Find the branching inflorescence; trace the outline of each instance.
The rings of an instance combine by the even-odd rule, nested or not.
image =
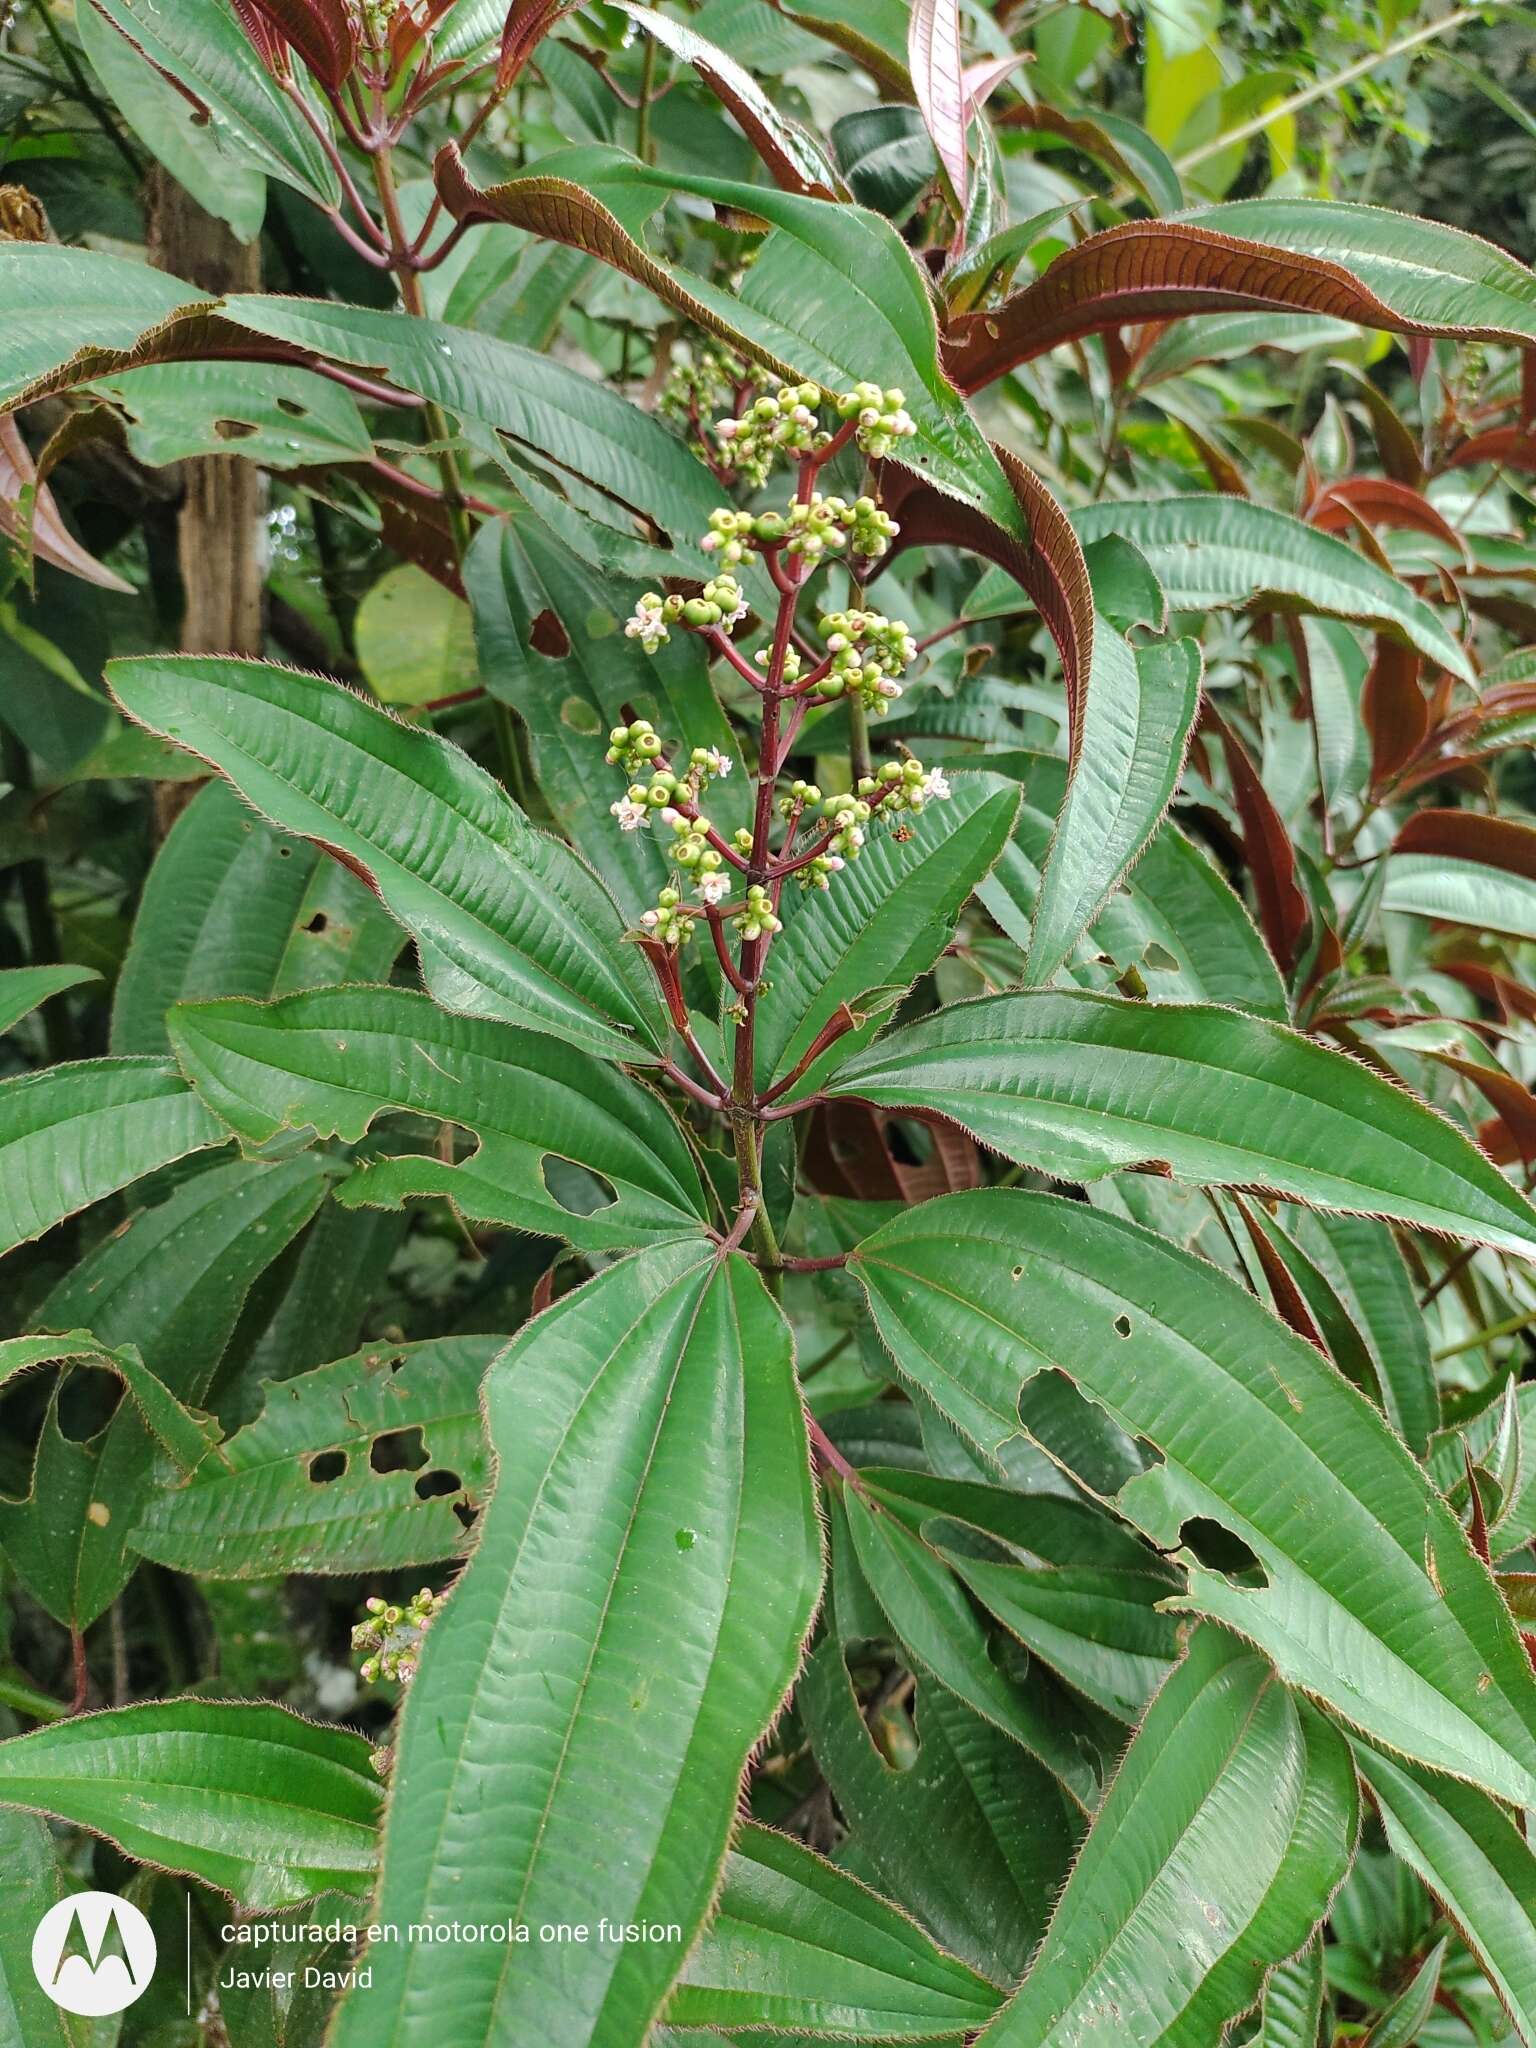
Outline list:
[[[863,382],[834,401],[835,426],[822,423],[823,395],[816,385],[790,385],[752,397],[741,413],[716,422],[712,457],[717,473],[759,487],[782,456],[796,463],[795,492],[783,512],[717,507],[700,544],[721,566],[696,595],[644,593],[624,630],[652,656],[678,631],[695,634],[755,695],[761,714],[753,824],[726,836],[707,812],[709,789],[732,772],[734,762],[714,748],[670,746],[644,716],[612,729],[606,759],[630,779],[610,809],[621,831],[659,829],[674,873],[640,920],[640,935],[673,1017],[708,1085],[683,1084],[735,1121],[743,1210],[758,1208],[757,1127],[801,1106],[777,1102],[782,1089],[758,1092],[754,1067],[755,1014],[786,885],[825,891],[884,823],[907,819],[951,793],[946,777],[904,750],[830,795],[802,777],[783,782],[809,712],[846,700],[853,718],[881,717],[902,693],[901,677],[920,650],[908,626],[856,602],[821,612],[806,633],[800,610],[818,570],[841,566],[856,597],[899,533],[896,523],[869,492],[852,498],[822,491],[823,472],[850,445],[877,463],[915,432],[902,392]],[[676,958],[702,925],[710,935],[720,970],[734,995],[735,1073],[729,1086],[711,1067],[689,1024]],[[755,557],[779,597],[767,639],[749,660],[733,637],[752,610],[736,571]],[[727,365],[701,382],[718,388],[740,367]],[[760,1220],[754,1227],[759,1251],[777,1261]]]

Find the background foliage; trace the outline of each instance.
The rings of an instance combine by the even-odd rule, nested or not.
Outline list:
[[[1478,2048],[1536,2037],[1536,1569],[1536,1282],[1536,603],[1536,14],[1519,5],[721,1],[665,6],[348,0],[42,0],[8,17],[0,55],[0,1415],[0,2044],[108,2048],[850,2041]],[[37,1914],[85,1883],[138,1902],[168,1964],[120,2020],[76,2022],[43,1998],[27,1962]],[[523,1922],[530,1945],[376,1942],[352,1990],[347,1927]],[[829,561],[787,547],[768,514],[826,488]],[[276,1915],[294,1984],[246,1983],[249,1917]]]

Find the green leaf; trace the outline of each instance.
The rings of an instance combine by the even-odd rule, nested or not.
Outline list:
[[[130,717],[215,764],[274,824],[314,839],[369,875],[387,907],[416,938],[428,984],[450,1006],[549,1030],[607,1057],[647,1060],[659,1041],[657,1001],[641,957],[620,943],[624,931],[611,897],[567,847],[535,830],[486,772],[437,736],[409,728],[327,680],[237,658],[159,656],[112,662],[108,679]]]
[[[1178,1178],[1204,1185],[1259,1186],[1320,1207],[1372,1213],[1531,1256],[1536,1247],[1536,1212],[1467,1138],[1417,1099],[1353,1061],[1275,1024],[1206,1005],[1149,1004],[1088,992],[1038,991],[961,1002],[889,1034],[840,1069],[827,1093],[950,1117],[995,1150],[1065,1181],[1090,1182],[1119,1169],[1160,1161]]]
[[[1156,832],[1177,787],[1199,700],[1203,661],[1197,643],[1187,639],[1134,649],[1102,618],[1095,633],[1081,741],[1042,875],[1023,978],[1034,987],[1049,981]]]
[[[1423,1960],[1410,1981],[1364,2037],[1362,2048],[1410,2048],[1418,2040],[1436,2004],[1441,1972],[1450,1937],[1442,1937]]]
[[[1536,2041],[1536,1857],[1512,1819],[1480,1790],[1356,1743],[1356,1761],[1376,1803],[1391,1849],[1444,1905],[1478,1958],[1526,2048]]]
[[[983,2025],[999,2004],[996,1990],[967,1966],[946,1955],[904,1914],[797,1842],[768,1828],[748,1826],[727,1860],[720,1902],[667,2007],[673,2025],[793,2029],[836,2040],[929,2041]]]
[[[266,1006],[239,1001],[176,1007],[169,1024],[177,1059],[206,1102],[221,1104],[240,1138],[260,1147],[283,1129],[305,1129],[356,1143],[387,1109],[404,1110],[466,1126],[481,1140],[474,1155],[457,1165],[415,1151],[364,1163],[340,1191],[342,1202],[391,1207],[413,1194],[447,1195],[467,1216],[564,1238],[589,1249],[620,1249],[698,1231],[709,1212],[693,1154],[675,1117],[651,1090],[573,1047],[489,1019],[452,1015],[413,990],[354,987],[296,994]]]
[[[908,1472],[865,1470],[859,1482],[938,1552],[976,1596],[1039,1659],[1083,1695],[1121,1721],[1135,1721],[1180,1651],[1178,1621],[1157,1611],[1157,1604],[1183,1588],[1183,1579],[1111,1516],[1079,1499],[1039,1493],[1020,1493]],[[998,1546],[1016,1561],[998,1561]]]
[[[312,1154],[277,1163],[218,1162],[188,1179],[167,1198],[97,1245],[53,1289],[34,1320],[59,1329],[90,1323],[97,1343],[118,1350],[132,1344],[169,1395],[193,1409],[209,1405],[222,1359],[250,1290],[314,1215],[329,1183],[323,1162]],[[77,1442],[59,1429],[56,1391],[37,1444],[30,1497],[21,1503],[0,1501],[0,1537],[28,1588],[57,1618],[85,1627],[116,1598],[137,1564],[127,1541],[156,1485],[158,1459],[153,1439],[135,1409],[121,1406],[89,1442]]]
[[[155,1059],[105,1059],[60,1065],[0,1082],[0,1253],[40,1235],[65,1218],[186,1154],[228,1142],[229,1134],[168,1063]]]
[[[616,150],[580,149],[545,157],[533,170],[484,192],[472,186],[450,144],[437,161],[438,188],[461,220],[504,220],[579,247],[630,273],[697,323],[728,340],[776,373],[818,383],[829,392],[847,391],[863,379],[903,390],[918,433],[903,445],[902,461],[1019,539],[1029,538],[1023,515],[1002,466],[941,367],[933,302],[917,263],[891,223],[863,208],[639,163]],[[678,192],[762,219],[771,229],[735,293],[649,255],[622,222],[638,200],[649,200],[647,214]]]
[[[347,390],[313,372],[276,363],[253,364],[213,360],[153,364],[108,375],[87,388],[126,414],[128,449],[141,461],[155,467],[200,455],[236,453],[273,470],[293,469],[320,463],[365,462],[373,457],[373,442],[355,398]]]
[[[1054,1699],[1035,1688],[1017,1686],[991,1658],[985,1629],[943,1558],[871,1495],[848,1488],[843,1505],[860,1571],[910,1658],[996,1728],[1013,1739],[1050,1770],[1085,1811],[1098,1799],[1097,1759],[1060,1715]]]
[[[828,890],[788,891],[781,906],[785,928],[774,944],[770,982],[757,1009],[756,1047],[759,1083],[764,1087],[790,1073],[825,1025],[845,1003],[857,1016],[875,1018],[931,966],[948,942],[960,912],[1006,846],[1020,802],[1015,788],[988,773],[969,773],[954,780],[951,800],[926,805],[903,840],[886,831],[875,836]],[[840,1041],[833,1058],[866,1041],[878,1025]],[[808,1088],[827,1063],[809,1069]]]
[[[248,244],[260,231],[267,203],[264,154],[252,150],[228,123],[216,123],[148,61],[137,44],[114,27],[110,13],[89,3],[74,18],[75,30],[111,104],[158,161],[202,208],[228,224],[237,239]],[[121,22],[130,10],[124,5],[114,17]]]
[[[95,969],[65,965],[41,965],[0,971],[0,1035],[10,1032],[21,1020],[54,995],[100,978]]]
[[[111,1044],[116,1053],[163,1053],[170,1048],[165,1016],[173,1004],[189,998],[274,995],[287,986],[385,978],[402,943],[400,928],[359,880],[306,842],[278,832],[250,810],[227,784],[215,782],[200,791],[173,824],[150,869],[115,992]]]
[[[857,1843],[881,1883],[921,1919],[943,1945],[1001,1986],[1018,1981],[1046,1918],[1051,1898],[1069,1866],[1081,1814],[1056,1777],[935,1681],[919,1674],[916,1694],[917,1757],[908,1770],[895,1770],[877,1749],[850,1685],[840,1643],[825,1642],[811,1658],[795,1695],[823,1771]]]
[[[1290,1011],[1277,967],[1241,901],[1209,856],[1166,819],[1133,869],[1100,912],[1089,933],[1090,949],[1142,974],[1151,1000],[1211,1001],[1284,1023]],[[1022,779],[1026,796],[1012,842],[978,890],[980,901],[1011,939],[1028,947],[1041,868],[1050,846],[1066,783],[1066,763],[1053,756],[1021,754],[988,756],[989,768]]]
[[[1277,349],[1289,354],[1302,354],[1311,349],[1358,349],[1362,339],[1359,328],[1351,322],[1305,313],[1288,315],[1267,312],[1207,315],[1170,325],[1136,367],[1135,380],[1140,390],[1204,364],[1246,357],[1258,349]]]
[[[1394,853],[1388,858],[1382,908],[1502,933],[1517,938],[1536,939],[1536,880],[1476,861],[1458,859],[1446,853]]]
[[[1348,1744],[1316,1709],[1286,1692],[1264,1661],[1218,1629],[1201,1628],[1147,1715],[1096,1818],[1041,1946],[1019,1992],[981,2037],[977,2048],[1057,2048],[1103,2041],[1135,2048],[1217,2040],[1225,2022],[1252,2003],[1264,1966],[1292,1952],[1322,1914],[1352,1859],[1358,1800]]]
[[[0,1802],[50,1814],[107,1838],[136,1860],[194,1876],[249,1909],[272,1911],[328,1890],[365,1895],[377,1850],[376,1822],[381,1796],[366,1740],[348,1730],[311,1723],[277,1706],[190,1699],[141,1705],[66,1720],[0,1744]]]
[[[287,1572],[372,1573],[449,1558],[462,1548],[491,1476],[479,1399],[481,1380],[503,1340],[493,1337],[450,1337],[397,1346],[377,1344],[300,1376],[262,1383],[267,1405],[257,1420],[238,1432],[185,1484],[152,1498],[132,1534],[133,1548],[160,1563],[210,1579],[265,1579]]]
[[[246,154],[273,176],[322,206],[337,206],[341,197],[336,175],[318,139],[269,74],[243,29],[236,11],[215,0],[180,0],[174,9],[157,6],[154,0],[91,0],[91,4],[152,63],[188,88],[237,139]]]
[[[1370,1357],[1386,1414],[1411,1449],[1422,1456],[1440,1423],[1439,1395],[1433,1370],[1426,1327],[1404,1259],[1389,1227],[1371,1217],[1299,1213],[1294,1219],[1295,1234],[1303,1249],[1316,1261],[1347,1312]]]
[[[31,1966],[31,1944],[42,1916],[68,1894],[48,1825],[33,1816],[13,1810],[0,1810],[0,1856],[8,1878],[0,1894],[0,2036],[10,2048],[85,2048],[87,2038],[82,2025],[49,1997]]]
[[[1133,542],[1146,557],[1174,612],[1243,608],[1309,613],[1366,624],[1420,650],[1454,675],[1470,681],[1472,673],[1465,652],[1433,609],[1405,584],[1332,534],[1324,533],[1279,510],[1255,502],[1209,495],[1138,502],[1106,502],[1074,511],[1071,522],[1084,545],[1113,534]]]
[[[375,1920],[402,1926],[462,1917],[472,1889],[516,1923],[587,1922],[591,1942],[500,1950],[381,1943],[369,1950],[374,1987],[344,2000],[332,2037],[336,2048],[437,2041],[450,2000],[456,2044],[538,2039],[553,2048],[639,2048],[711,1904],[746,1762],[793,1679],[818,1595],[821,1567],[807,1446],[785,1322],[745,1260],[675,1245],[616,1264],[528,1324],[489,1377],[485,1398],[499,1475],[478,1545],[445,1614],[429,1633],[401,1721]],[[623,1943],[601,1931],[603,1923],[676,1925],[677,1939]]]
[[[1316,2048],[1322,2021],[1325,1993],[1321,1938],[1316,1935],[1298,1955],[1277,1965],[1265,1983],[1259,2031],[1249,2048]]]
[[[947,1546],[940,1546],[955,1572],[1011,1633],[1082,1694],[1122,1721],[1136,1721],[1176,1653],[1176,1624],[1155,1606],[1171,1592],[1167,1578],[1150,1570],[1140,1573],[1070,1563],[1045,1571],[969,1557]]]
[[[1187,1525],[1213,1521],[1255,1556],[1258,1570],[1228,1574],[1186,1552],[1190,1591],[1178,1603],[1215,1616],[1252,1640],[1296,1683],[1392,1747],[1525,1804],[1536,1787],[1536,1680],[1503,1604],[1456,1518],[1378,1412],[1315,1350],[1218,1269],[1134,1224],[1055,1196],[993,1190],[944,1197],[894,1219],[858,1248],[851,1260],[900,1374],[978,1441],[993,1444],[1012,1432],[1021,1390],[1040,1373],[1062,1372],[1130,1434],[1153,1446],[1161,1461],[1125,1481],[1116,1508],[1166,1553],[1181,1544]]]
[[[470,611],[464,601],[415,564],[407,563],[390,568],[369,588],[357,610],[354,627],[358,660],[372,693],[389,705],[421,706],[472,685],[476,676],[475,641]]]

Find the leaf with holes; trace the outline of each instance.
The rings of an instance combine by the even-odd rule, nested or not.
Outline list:
[[[339,1193],[343,1203],[394,1207],[411,1195],[443,1194],[471,1217],[568,1239],[588,1249],[619,1249],[699,1231],[709,1212],[694,1155],[674,1115],[645,1085],[542,1034],[485,1019],[452,1015],[413,990],[353,987],[300,993],[267,1005],[237,1001],[177,1006],[169,1023],[176,1056],[204,1100],[222,1107],[241,1139],[260,1147],[282,1130],[307,1129],[357,1142],[383,1112],[398,1109],[464,1126],[480,1140],[472,1155],[460,1164],[413,1151],[363,1163]]]
[[[214,1579],[261,1579],[285,1572],[374,1573],[444,1559],[462,1548],[491,1478],[479,1397],[481,1380],[503,1341],[494,1337],[453,1337],[391,1347],[378,1344],[294,1378],[264,1384],[265,1410],[184,1484],[167,1488],[149,1501],[130,1538],[134,1549],[157,1562]]]
[[[520,1948],[510,1970],[502,1950],[376,1943],[371,1994],[345,1997],[332,2035],[337,2048],[388,2041],[398,2048],[440,2040],[444,1998],[451,1998],[457,2044],[533,2038],[564,2048],[602,2039],[639,2047],[711,1906],[747,1760],[792,1683],[818,1596],[822,1559],[788,1325],[744,1259],[673,1245],[618,1263],[529,1323],[490,1375],[485,1398],[499,1474],[477,1547],[440,1623],[429,1632],[401,1722],[375,1920],[403,1926],[462,1915],[472,1882],[512,1921],[676,1924],[681,1940]],[[460,1804],[466,1775],[480,1788],[470,1806]]]
[[[454,1007],[533,1026],[610,1057],[651,1060],[657,1041],[656,997],[639,956],[619,943],[623,929],[616,908],[597,878],[563,845],[535,830],[489,776],[460,751],[433,735],[412,729],[325,679],[233,657],[150,657],[112,662],[108,677],[124,709],[141,724],[214,764],[275,825],[313,839],[371,878],[385,904],[416,939],[432,992]],[[349,764],[340,779],[332,773],[332,748]]]
[[[1238,1629],[1274,1660],[1281,1673],[1393,1748],[1526,1804],[1536,1789],[1536,1679],[1504,1604],[1455,1516],[1376,1409],[1319,1354],[1223,1272],[1137,1225],[1056,1196],[992,1190],[950,1195],[896,1218],[861,1244],[851,1260],[899,1373],[977,1441],[996,1445],[1016,1430],[1021,1391],[1040,1373],[1062,1373],[1159,1459],[1121,1484],[1114,1505],[1161,1550],[1184,1546],[1190,1589],[1178,1601]],[[1213,1523],[1240,1543],[1229,1572],[1202,1561],[1200,1530]]]
[[[1318,1207],[1372,1213],[1529,1255],[1536,1251],[1536,1211],[1467,1138],[1423,1103],[1354,1061],[1273,1023],[1206,1005],[1147,1004],[1107,995],[1053,990],[994,996],[959,1004],[889,1033],[838,1070],[827,1093],[950,1118],[994,1149],[1063,1181],[1090,1182],[1119,1169],[1160,1161],[1173,1177],[1201,1184],[1266,1188]]]
[[[142,1211],[78,1262],[45,1299],[34,1320],[55,1330],[90,1321],[97,1346],[117,1351],[131,1344],[169,1400],[196,1409],[214,1405],[220,1365],[250,1291],[312,1218],[327,1193],[328,1175],[319,1157],[310,1154],[278,1163],[220,1162],[194,1175],[155,1207]],[[56,1388],[37,1444],[28,1499],[0,1502],[0,1540],[29,1590],[57,1617],[83,1627],[105,1610],[131,1576],[137,1561],[127,1539],[161,1477],[154,1420],[135,1405],[121,1405],[88,1441],[78,1442],[60,1429]]]

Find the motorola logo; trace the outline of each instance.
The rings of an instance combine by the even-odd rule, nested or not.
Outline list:
[[[134,1905],[111,1894],[86,1890],[63,1899],[42,1916],[32,1941],[32,1968],[42,1990],[56,2004],[70,2013],[93,2017],[119,2013],[142,1995],[154,1974],[157,1952],[155,1937],[147,1919]]]

